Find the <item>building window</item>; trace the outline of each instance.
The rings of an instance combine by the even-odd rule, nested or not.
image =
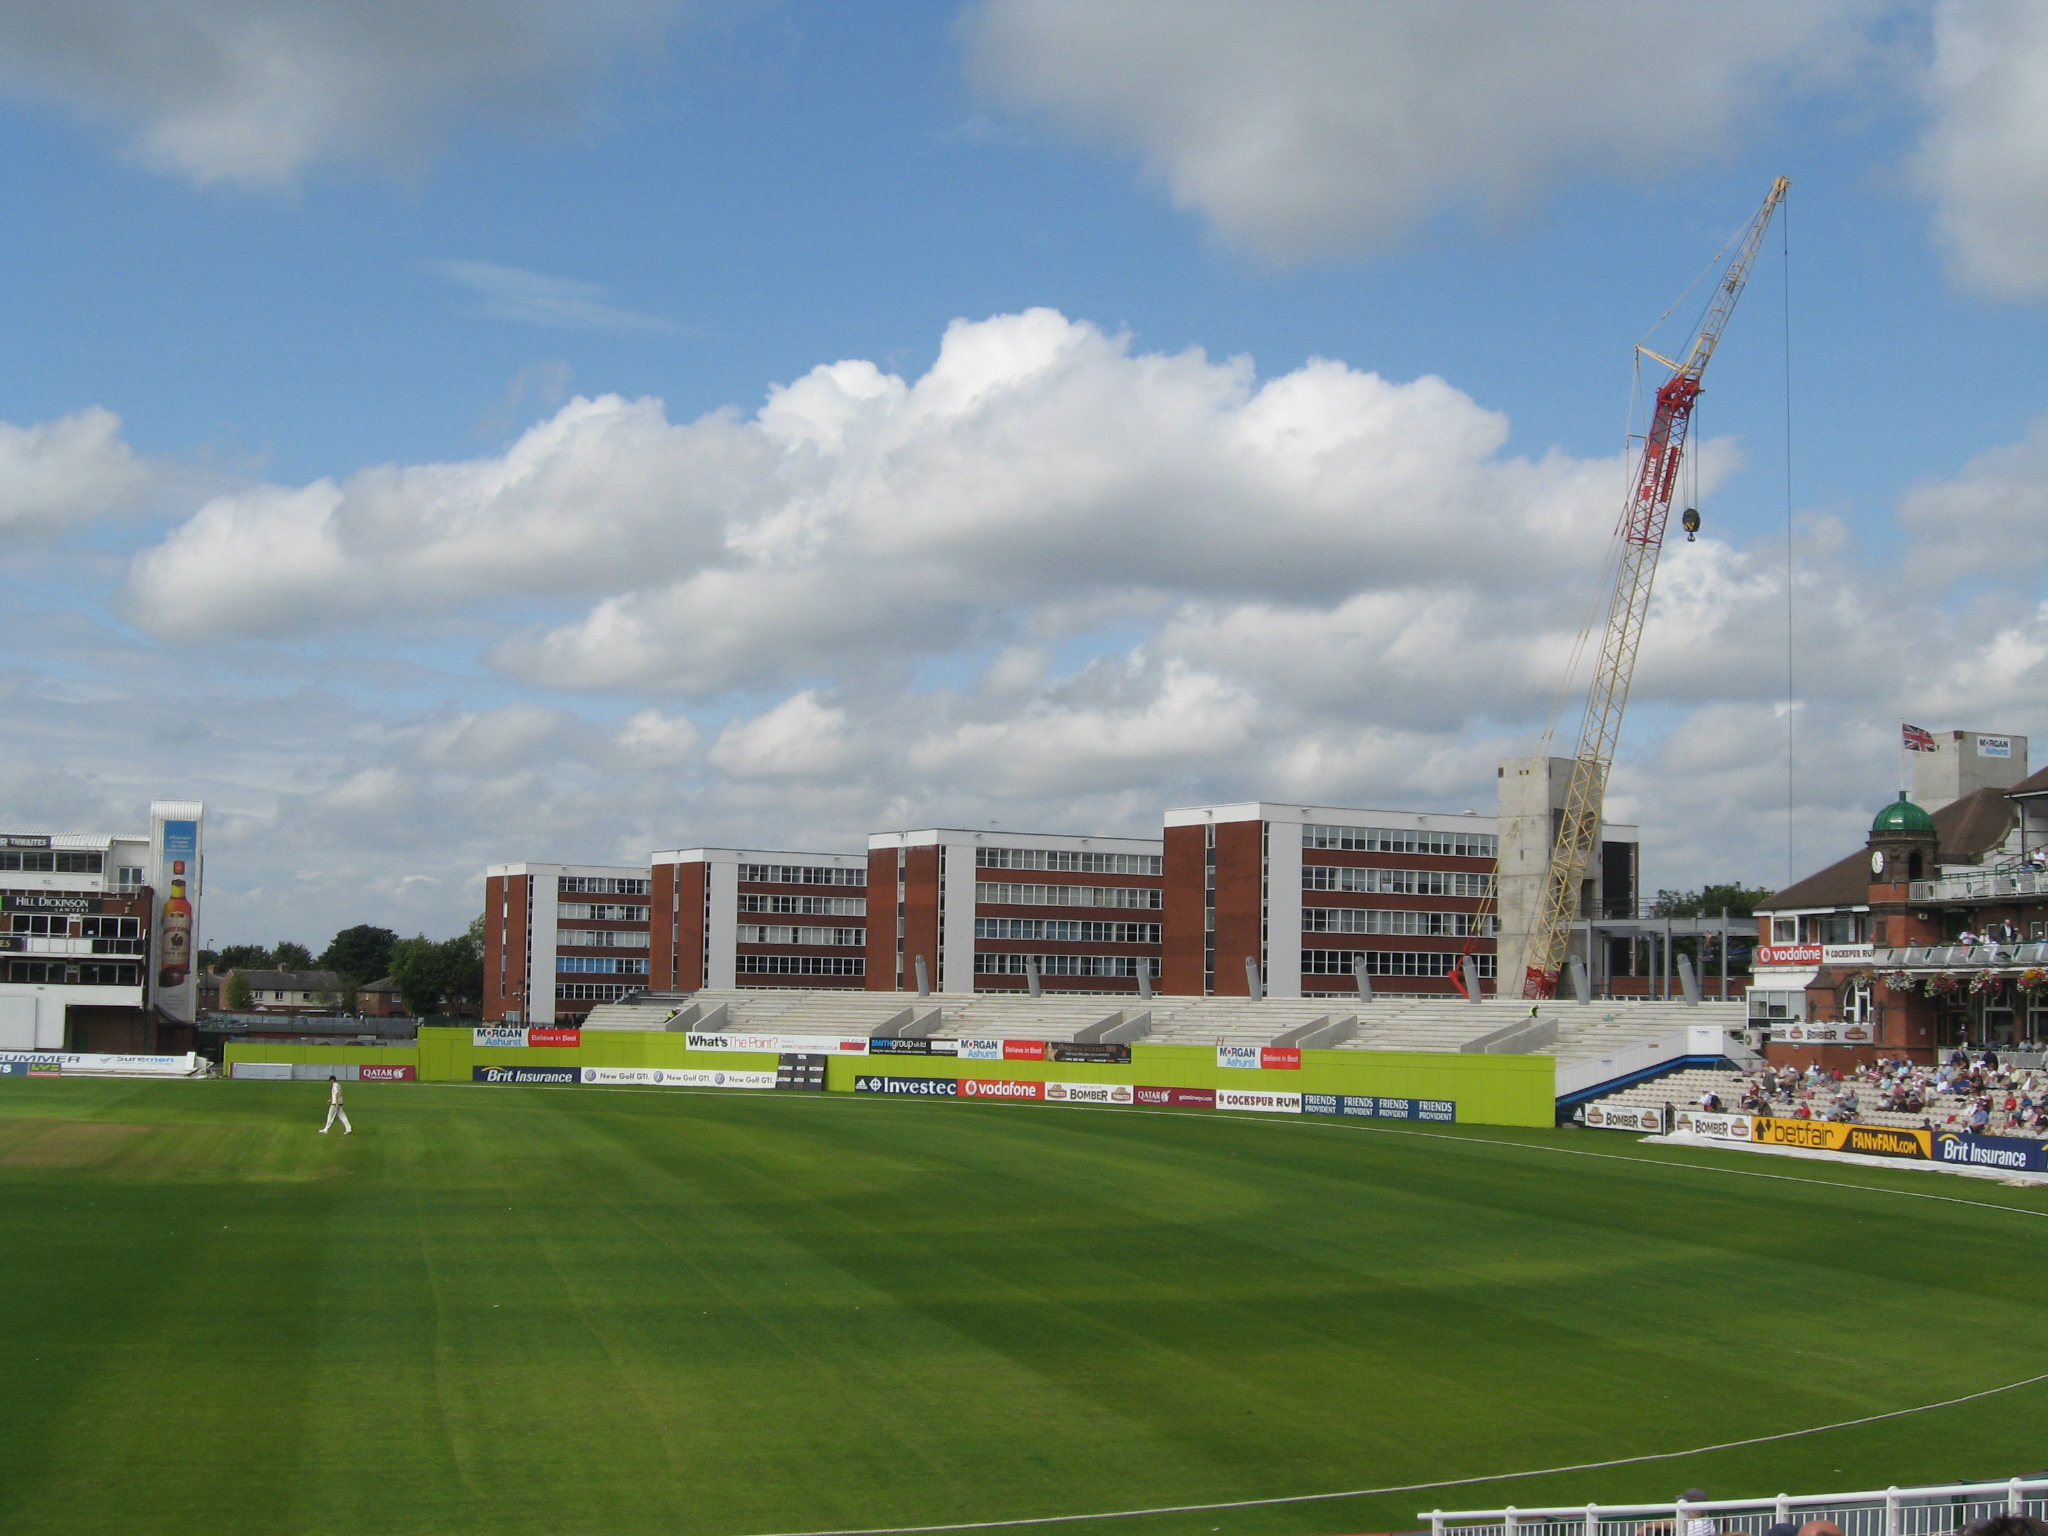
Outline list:
[[[1786,945],[1797,943],[1797,931],[1798,923],[1796,918],[1773,918],[1772,923],[1772,943]]]
[[[863,867],[839,868],[835,867],[758,864],[740,864],[738,868],[738,880],[743,883],[866,886],[866,873]]]
[[[649,921],[650,907],[639,905],[579,903],[557,903],[557,916],[559,920],[643,923]]]
[[[1870,984],[1868,978],[1859,978],[1850,982],[1841,992],[1841,1018],[1846,1022],[1866,1024],[1871,1023],[1874,1017]]]
[[[1027,975],[1033,961],[1037,962],[1040,974],[1046,976],[1135,977],[1142,974],[1157,979],[1160,975],[1160,960],[1155,957],[1041,954],[1041,955],[980,953],[975,959],[976,972],[984,974]]]
[[[645,975],[648,971],[647,959],[604,956],[579,956],[557,955],[555,970],[560,973],[632,974]]]
[[[979,847],[976,851],[977,866],[983,867],[1148,876],[1163,875],[1163,855],[1090,852],[1066,850]]]
[[[555,938],[556,948],[626,948],[645,949],[649,947],[649,936],[646,930],[579,930],[557,929]]]
[[[1161,924],[1154,923],[1045,919],[977,918],[975,922],[975,938],[983,939],[1034,940],[1052,942],[1086,942],[1132,944],[1156,944],[1161,942]]]
[[[861,928],[816,927],[742,924],[737,928],[738,942],[742,944],[787,944],[825,946],[862,947],[865,943],[865,930]]]
[[[738,910],[742,912],[826,916],[866,917],[866,897],[837,897],[784,894],[743,893],[738,896]]]
[[[1302,912],[1304,932],[1334,932],[1455,937],[1469,937],[1476,932],[1487,938],[1498,934],[1498,918],[1471,913],[1391,910],[1364,908],[1307,908]]]
[[[1163,904],[1163,893],[1156,887],[984,883],[976,885],[976,902],[982,905],[1000,904],[1069,907],[1100,907],[1147,910],[1159,910]]]
[[[131,890],[140,888],[144,883],[144,871],[141,867],[129,866],[119,866],[116,871],[115,883],[117,887]]]
[[[558,1001],[576,1001],[609,1002],[618,1000],[644,989],[636,985],[594,983],[575,983],[563,982],[556,985],[555,995]]]
[[[1303,888],[1307,890],[1328,890],[1376,894],[1421,895],[1484,898],[1493,894],[1494,877],[1487,874],[1472,874],[1434,870],[1389,869],[1307,864],[1303,865]]]
[[[1414,831],[1378,828],[1343,827],[1311,824],[1303,826],[1304,847],[1355,851],[1497,858],[1498,836],[1484,833]]]
[[[34,850],[0,850],[0,871],[9,870],[87,874],[100,874],[103,868],[103,855],[97,852]]]
[[[847,976],[865,976],[865,962],[862,957],[742,954],[737,957],[736,971],[740,974]]]
[[[1445,977],[1458,970],[1464,957],[1450,952],[1411,952],[1380,950],[1305,950],[1301,953],[1303,974],[1336,975],[1353,975],[1355,961],[1363,958],[1365,975],[1373,976]],[[1491,978],[1496,975],[1494,955],[1474,954],[1481,977]]]
[[[615,877],[582,877],[564,876],[559,878],[558,889],[562,893],[585,894],[650,895],[651,881],[645,878]]]

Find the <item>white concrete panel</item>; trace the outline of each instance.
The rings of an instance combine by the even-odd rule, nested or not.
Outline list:
[[[37,1034],[37,1001],[34,995],[0,996],[0,1050],[33,1050],[42,1046]]]
[[[552,874],[533,874],[529,880],[530,898],[528,946],[529,1005],[527,1023],[533,1025],[550,1025],[556,1020],[556,985],[558,980],[556,939],[559,899],[559,876]]]
[[[706,863],[706,957],[705,986],[729,990],[737,986],[736,946],[738,941],[738,858],[714,855]]]
[[[1267,938],[1263,968],[1268,996],[1275,999],[1298,999],[1302,994],[1301,966],[1303,833],[1301,823],[1272,822],[1267,824],[1267,873],[1265,897]]]
[[[973,845],[949,841],[940,845],[941,869],[945,899],[941,935],[941,958],[933,979],[939,990],[950,993],[974,991],[975,982],[974,959],[975,894],[978,872]]]

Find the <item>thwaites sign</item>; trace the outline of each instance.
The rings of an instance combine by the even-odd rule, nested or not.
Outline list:
[[[202,805],[198,802],[157,802],[152,805],[152,881],[155,904],[150,942],[151,953],[149,1000],[156,1009],[170,1017],[190,1023],[197,1015],[196,954],[199,944],[203,882]]]

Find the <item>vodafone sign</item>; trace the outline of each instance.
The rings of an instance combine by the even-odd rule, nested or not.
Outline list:
[[[1823,946],[1819,944],[1761,945],[1755,951],[1756,963],[1761,966],[1818,966],[1823,961]]]

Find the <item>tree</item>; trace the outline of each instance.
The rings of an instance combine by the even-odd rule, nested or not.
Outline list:
[[[347,987],[352,988],[383,978],[389,973],[393,949],[400,937],[392,930],[363,923],[340,931],[319,958],[319,967],[335,972]]]
[[[1770,888],[1749,888],[1736,883],[1706,885],[1698,892],[1660,890],[1652,907],[1652,915],[1658,917],[1718,916],[1725,910],[1730,917],[1752,917],[1756,906],[1774,893]]]
[[[239,973],[229,976],[225,989],[224,1003],[230,1012],[245,1012],[251,1009],[254,1001],[253,990],[245,975]]]
[[[271,963],[275,969],[291,971],[312,970],[314,963],[312,953],[305,947],[296,943],[285,941],[276,945],[271,953]]]
[[[241,944],[226,946],[217,951],[202,951],[202,964],[219,970],[268,969],[274,965],[271,950],[259,945]]]
[[[461,1003],[472,1003],[480,997],[482,988],[481,951],[468,932],[438,943],[421,935],[395,943],[390,958],[390,976],[402,999],[415,1015],[424,1016]]]

